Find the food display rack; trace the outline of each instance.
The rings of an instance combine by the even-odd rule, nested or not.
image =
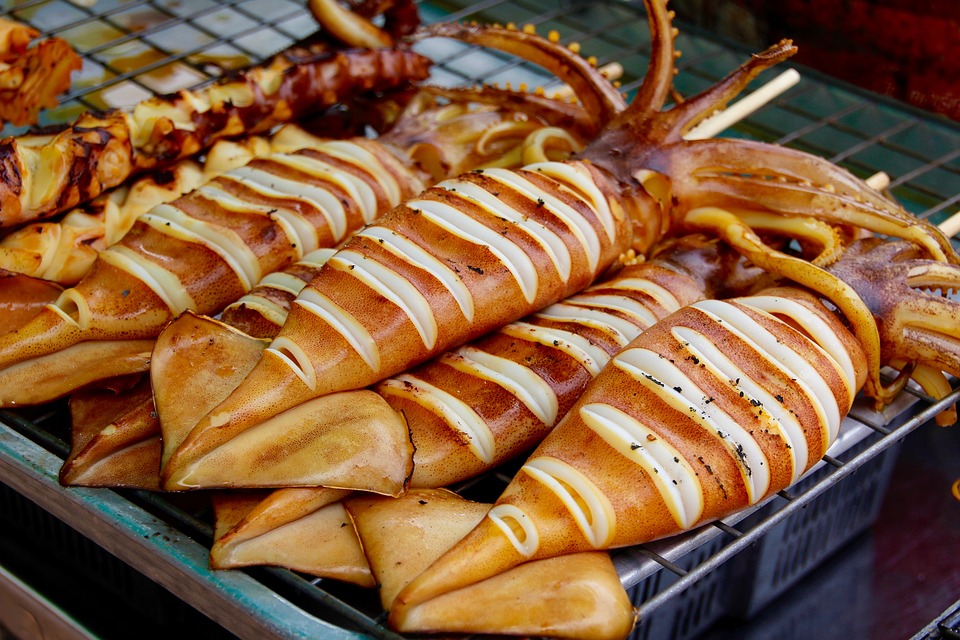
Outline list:
[[[184,620],[209,637],[278,638],[399,638],[388,629],[374,593],[276,568],[212,571],[206,561],[212,534],[210,509],[202,496],[60,487],[56,478],[69,444],[68,414],[63,402],[26,410],[0,412],[0,513],[6,534],[27,541],[45,561],[48,591],[25,584],[4,570],[0,576],[0,619],[27,629],[63,627],[79,638],[98,631],[76,614],[58,608],[51,584],[95,591],[94,605],[129,611],[138,628],[162,631]],[[614,552],[616,565],[640,612],[636,638],[692,638],[723,615],[752,615],[873,522],[889,477],[899,442],[960,397],[956,380],[951,394],[939,402],[911,389],[881,414],[860,401],[845,422],[837,445],[800,483],[747,513],[668,540]],[[44,113],[42,124],[67,122],[83,111],[127,106],[150,95],[202,84],[227,71],[262,59],[312,32],[316,28],[303,3],[289,0],[120,1],[0,1],[0,12],[71,42],[85,61],[59,108]],[[822,155],[864,178],[882,170],[891,177],[890,192],[909,210],[936,223],[952,214],[960,197],[960,126],[801,69],[801,83],[723,134],[776,142]],[[542,34],[555,29],[564,43],[579,42],[584,54],[596,56],[600,65],[616,61],[623,65],[622,88],[629,94],[639,85],[648,60],[650,39],[641,3],[558,0],[482,0],[478,2],[421,2],[422,19],[534,24]],[[532,86],[556,84],[539,70],[508,56],[445,40],[433,40],[420,48],[438,63],[432,80],[441,84],[524,83]],[[677,88],[682,96],[704,89],[738,65],[750,52],[680,23]],[[509,479],[512,466],[457,487],[467,497],[492,501]],[[745,586],[735,597],[720,585],[730,578]],[[778,71],[770,70],[754,82],[757,87]],[[4,136],[21,132],[8,126]],[[821,544],[803,544],[814,536]]]

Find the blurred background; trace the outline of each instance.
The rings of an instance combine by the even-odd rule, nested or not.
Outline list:
[[[960,3],[956,0],[741,0],[674,0],[671,5],[683,19],[758,51],[781,38],[792,38],[799,47],[796,61],[848,82],[960,121],[960,58],[955,53],[960,38]]]

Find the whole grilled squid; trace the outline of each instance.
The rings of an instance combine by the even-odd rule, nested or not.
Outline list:
[[[638,544],[678,533],[744,509],[791,485],[822,456],[836,436],[840,423],[865,381],[865,351],[839,315],[814,294],[796,287],[778,287],[740,298],[698,301],[658,322],[621,351],[589,385],[577,403],[532,454],[479,525],[397,595],[390,623],[400,631],[427,630],[416,625],[420,604],[531,561],[573,553]],[[926,367],[954,372],[960,364],[960,347],[951,336],[960,303],[918,288],[950,290],[960,283],[959,268],[918,257],[920,249],[882,243],[871,258],[856,245],[840,271],[873,310],[880,324],[891,329],[884,359],[906,358]],[[902,253],[881,281],[871,275],[891,253]],[[898,298],[896,312],[878,301]]]
[[[160,204],[169,202],[195,189],[208,180],[271,150],[268,140],[260,135],[238,140],[222,139],[215,142],[201,162],[190,158],[181,160],[166,169],[146,173],[103,193],[84,205],[68,211],[62,218],[55,221],[34,222],[0,237],[0,268],[67,286],[75,285],[90,269],[99,252],[122,238],[140,215]]]
[[[208,148],[217,138],[262,133],[277,125],[318,110],[360,91],[394,89],[427,77],[429,61],[410,50],[396,49],[332,51],[326,43],[290,49],[267,62],[198,91],[183,90],[170,96],[150,98],[130,110],[85,115],[41,145],[23,144],[14,136],[0,142],[0,164],[4,178],[0,183],[0,226],[12,226],[64,212],[143,171],[161,168]]]

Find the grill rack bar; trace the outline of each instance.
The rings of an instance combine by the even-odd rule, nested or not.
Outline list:
[[[945,216],[960,200],[960,139],[960,125],[941,121],[804,70],[802,84],[732,130],[732,135],[745,135],[819,153],[864,177],[882,169],[892,172],[891,192],[920,217]],[[63,108],[44,114],[46,124],[69,121],[78,110],[103,108],[98,92],[130,81],[144,92],[152,92],[151,85],[141,77],[175,63],[194,71],[202,85],[213,80],[219,71],[194,55],[228,44],[255,63],[307,34],[301,27],[310,19],[301,3],[274,1],[281,13],[272,16],[250,9],[257,0],[220,0],[189,9],[182,3],[160,0],[142,0],[127,4],[100,0],[93,11],[61,0],[33,0],[23,3],[0,2],[0,15],[9,14],[37,27],[45,23],[28,15],[45,7],[68,5],[84,17],[43,31],[46,36],[102,21],[122,35],[81,52],[85,61],[109,70],[111,77],[75,89],[66,95]],[[632,554],[661,559],[656,565],[681,577],[640,604],[641,622],[762,537],[779,522],[811,504],[817,497],[894,445],[960,396],[955,384],[953,394],[939,402],[915,392],[918,409],[899,426],[882,427],[887,418],[857,416],[876,433],[874,444],[846,460],[839,457],[827,477],[803,492],[784,491],[778,495],[788,504],[744,532],[737,528],[746,514],[706,527],[675,543],[670,554],[660,552],[662,545],[650,545],[616,554],[624,585],[631,586],[640,580]],[[630,58],[622,88],[629,93],[639,85],[649,51],[645,17],[639,4],[609,0],[598,3],[581,0],[486,0],[475,3],[455,0],[420,4],[426,19],[474,19],[488,22],[517,20],[518,13],[541,30],[558,29],[563,42],[580,41],[586,54],[596,45],[609,45],[597,56],[601,63]],[[369,614],[328,593],[329,582],[278,569],[244,571],[337,616],[362,633],[394,640],[401,637],[385,628],[382,614]],[[718,79],[749,53],[715,40],[696,29],[682,26],[679,84],[688,95]],[[499,54],[480,53],[476,47],[463,46],[437,59],[439,81],[476,85],[486,78],[531,71],[527,65]],[[128,72],[101,57],[114,46],[144,41],[178,25],[188,25],[211,39],[179,50],[148,42],[160,58]],[[20,414],[0,411],[0,421],[63,459],[67,443],[54,434],[63,430],[63,407],[24,420]],[[199,540],[210,540],[213,532],[201,515],[185,512],[158,495],[143,492],[110,492],[160,515]],[[678,566],[672,556],[718,534],[732,540],[689,570]],[[221,10],[233,11],[257,23],[247,28],[221,34],[207,27],[207,21]],[[114,18],[139,7],[169,16],[167,20],[139,30]],[[268,51],[242,45],[236,41],[267,27],[277,45]],[[511,476],[507,470],[460,486],[460,492],[489,491],[484,484],[505,485]],[[920,143],[932,130],[948,139],[945,152]],[[850,141],[838,148],[829,144],[835,137]],[[477,66],[472,59],[480,54],[484,64]],[[877,122],[880,126],[865,127],[864,121]],[[612,29],[631,33],[629,39]],[[2,134],[18,133],[9,127]]]

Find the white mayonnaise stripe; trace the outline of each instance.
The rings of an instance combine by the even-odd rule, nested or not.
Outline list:
[[[360,206],[362,215],[365,221],[377,214],[376,196],[372,187],[362,179],[321,160],[300,154],[275,154],[269,157],[270,161],[278,164],[284,165],[309,175],[315,179],[329,182],[335,184],[344,190],[350,198]]]
[[[596,212],[611,242],[614,240],[616,232],[616,223],[607,199],[592,179],[580,165],[563,162],[548,161],[529,165],[523,168],[537,172],[552,178],[574,192],[581,200],[584,195],[590,200],[591,209]]]
[[[547,328],[524,322],[513,322],[500,329],[500,333],[514,338],[537,343],[560,350],[578,362],[594,377],[598,374],[601,368],[609,361],[610,357],[606,351],[580,336],[568,331],[552,328]]]
[[[510,504],[500,504],[495,506],[488,511],[487,516],[504,534],[518,553],[528,558],[534,555],[539,547],[539,533],[532,519],[517,506]],[[522,532],[522,541],[517,532]]]
[[[569,250],[561,238],[551,230],[542,224],[526,216],[521,214],[501,200],[478,185],[465,181],[449,180],[440,183],[436,186],[447,189],[460,196],[468,197],[487,211],[514,223],[536,241],[550,258],[560,278],[566,283],[570,278],[572,265]]]
[[[311,267],[319,268],[336,253],[336,249],[328,247],[316,249],[310,252],[296,263]]]
[[[690,528],[700,519],[704,506],[703,490],[695,471],[683,455],[655,432],[635,418],[609,405],[598,403],[590,403],[580,408],[580,416],[589,428],[600,436],[619,453],[642,468],[655,484],[672,516],[682,529]]]
[[[682,306],[678,299],[670,292],[663,287],[649,280],[642,278],[626,278],[616,280],[611,283],[597,283],[584,291],[591,292],[596,290],[611,289],[626,291],[632,291],[646,294],[653,298],[656,302],[670,312],[674,312]]]
[[[376,155],[361,146],[349,141],[330,140],[320,145],[316,150],[352,164],[372,176],[384,191],[391,207],[397,206],[401,201],[401,189],[391,171],[390,172]]]
[[[484,174],[497,180],[504,184],[509,186],[538,206],[546,207],[549,212],[563,222],[580,243],[591,270],[595,271],[598,263],[601,249],[598,235],[592,224],[578,211],[552,195],[540,189],[514,172],[504,169],[485,169]]]
[[[589,542],[596,549],[608,547],[616,529],[616,514],[608,499],[587,476],[565,462],[549,456],[538,456],[527,461],[521,470],[551,490],[561,501],[570,513]]]
[[[181,210],[169,204],[160,204],[138,219],[165,235],[178,238],[188,243],[199,244],[206,247],[221,257],[239,279],[245,291],[249,291],[261,278],[262,274],[258,258],[234,231],[191,217]]]
[[[770,486],[769,464],[762,450],[750,434],[710,398],[688,377],[667,359],[645,348],[630,348],[619,353],[613,360],[613,364],[655,393],[662,399],[697,423],[714,437],[719,437],[740,469],[749,503],[754,504],[765,496]]]
[[[486,422],[468,405],[454,396],[409,374],[402,374],[386,380],[378,386],[378,392],[382,395],[391,395],[411,399],[440,417],[448,424],[467,438],[470,449],[477,458],[488,464],[494,460],[496,449],[495,439]]]
[[[609,313],[570,304],[564,302],[551,305],[536,313],[535,318],[563,322],[573,322],[585,328],[590,327],[604,332],[622,347],[626,345],[639,331],[636,326],[625,320]]]
[[[335,239],[340,240],[346,233],[347,213],[343,203],[327,189],[307,183],[284,178],[255,167],[246,166],[234,170],[224,177],[238,180],[248,187],[268,197],[290,199],[304,202],[322,214]],[[298,236],[308,235],[315,238],[317,233],[313,225],[301,215],[283,208],[277,209],[287,211],[286,218],[291,225],[296,225]],[[315,239],[312,244],[316,247],[317,243]]]
[[[383,248],[411,264],[427,271],[437,278],[456,301],[466,319],[472,322],[475,312],[475,303],[472,295],[457,273],[446,264],[412,241],[394,231],[379,226],[373,225],[358,231],[355,235],[371,238],[379,242]]]
[[[633,325],[637,325],[645,329],[655,323],[660,319],[643,303],[625,295],[588,293],[567,298],[567,302],[580,306],[618,312],[634,318]]]
[[[559,409],[558,400],[554,391],[550,385],[530,369],[511,360],[465,345],[456,351],[455,356],[446,353],[442,360],[449,365],[495,383],[513,395],[529,409],[544,424],[552,426],[556,420]]]
[[[371,369],[376,372],[380,371],[381,365],[381,359],[378,347],[367,329],[351,314],[314,288],[305,287],[294,302],[330,325],[341,335],[364,360]]]
[[[742,392],[748,399],[757,401],[760,409],[769,416],[771,425],[786,442],[793,469],[793,482],[798,479],[804,470],[808,461],[808,444],[802,427],[795,415],[768,391],[750,377],[731,360],[707,337],[692,328],[680,326],[673,328],[672,333],[679,342],[686,345],[688,351],[704,366],[708,367],[711,373],[719,379],[728,381]]]
[[[512,274],[528,303],[532,303],[536,297],[539,283],[537,270],[532,260],[519,246],[488,227],[474,220],[447,204],[428,200],[414,200],[407,203],[409,207],[420,211],[423,216],[438,226],[470,242],[487,248],[497,257]]]
[[[316,389],[316,373],[309,357],[298,343],[285,336],[277,336],[265,351],[265,356],[270,355],[278,358],[285,364],[312,390]]]
[[[718,322],[727,322],[725,326],[760,353],[764,354],[802,389],[811,400],[811,405],[817,412],[828,427],[828,444],[833,442],[837,435],[841,420],[841,412],[836,400],[827,382],[803,356],[781,342],[765,328],[732,304],[716,300],[702,300],[691,305],[699,309]],[[814,344],[810,344],[814,348],[820,348]]]
[[[773,315],[786,315],[799,325],[831,358],[835,362],[852,398],[856,395],[856,375],[851,357],[836,334],[822,318],[794,300],[775,296],[754,296],[747,298],[743,298],[738,301],[745,305]]]
[[[280,207],[274,208],[263,205],[252,205],[210,185],[205,185],[199,189],[195,193],[230,211],[240,211],[257,214],[266,217],[270,217],[272,222],[278,225],[291,244],[295,246],[300,256],[305,252],[316,248],[318,244],[317,231],[312,224],[295,212]]]
[[[286,319],[288,314],[287,310],[269,299],[258,296],[244,295],[227,308],[237,308],[242,305],[250,309],[255,309],[259,315],[263,316],[268,321],[278,326],[282,326]]]
[[[291,274],[281,271],[268,273],[258,284],[257,287],[269,287],[281,290],[291,294],[297,296],[306,284],[303,280]]]
[[[170,311],[175,315],[187,309],[196,310],[197,306],[176,275],[154,263],[148,260],[138,253],[121,244],[116,244],[97,254],[99,258],[113,266],[129,273],[145,284],[164,301]]]
[[[438,328],[436,318],[427,300],[414,284],[394,271],[374,260],[352,250],[341,250],[328,260],[328,266],[348,273],[399,307],[407,316],[416,329],[425,347],[430,350],[435,346],[438,335]]]

